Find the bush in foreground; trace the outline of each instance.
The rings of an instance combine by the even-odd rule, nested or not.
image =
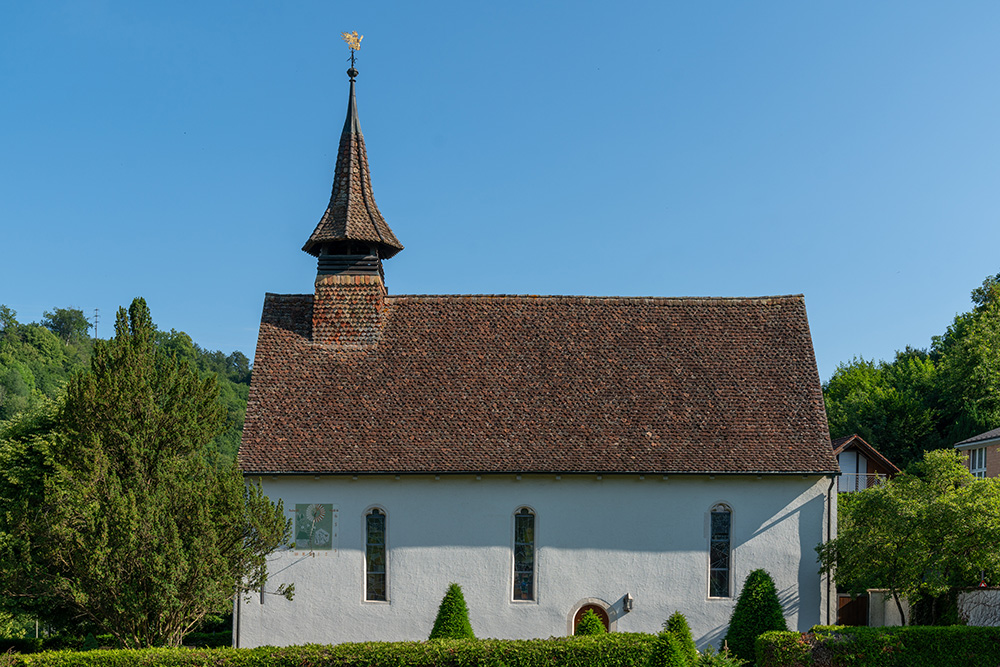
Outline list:
[[[877,628],[837,626],[833,627],[814,627],[810,633],[782,632],[769,632],[758,638],[756,647],[757,667],[791,667],[801,665],[819,665],[871,667],[996,667],[1000,662],[1000,627],[934,626],[916,626]]]
[[[665,630],[673,635],[681,651],[685,658],[687,665],[695,665],[698,658],[698,652],[685,616],[679,611],[675,611],[664,624]]]
[[[597,615],[592,609],[588,609],[582,616],[573,633],[578,636],[606,634],[606,629],[603,623]]]
[[[49,652],[30,655],[0,655],[0,664],[4,667],[348,667],[460,667],[511,665],[525,667],[645,667],[655,637],[647,634],[614,633],[596,636],[555,638],[543,640],[442,640],[423,642],[381,642],[342,644],[334,646],[318,645],[248,649],[196,649],[174,648],[77,652]]]
[[[735,657],[752,662],[755,657],[755,640],[762,634],[769,631],[788,631],[773,579],[764,569],[757,569],[750,573],[737,600],[731,619],[725,642]]]
[[[475,639],[468,615],[468,611],[461,588],[457,583],[451,583],[440,605],[429,639]]]

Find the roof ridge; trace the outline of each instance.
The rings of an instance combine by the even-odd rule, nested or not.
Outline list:
[[[633,301],[652,302],[690,303],[709,302],[758,303],[772,301],[804,301],[804,294],[798,294],[745,297],[713,296],[613,296],[591,295],[547,295],[525,294],[400,294],[387,296],[386,300],[432,301],[445,299],[452,300],[476,301],[515,300],[532,300],[597,301],[621,303]]]

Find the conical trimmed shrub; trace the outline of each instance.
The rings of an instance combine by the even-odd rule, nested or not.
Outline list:
[[[686,660],[686,665],[694,665],[698,657],[698,652],[685,616],[680,612],[676,610],[668,619],[664,625],[665,630],[673,635]]]
[[[441,602],[429,639],[476,639],[469,620],[468,611],[461,588],[457,583],[451,583]]]
[[[669,630],[665,629],[657,635],[647,662],[647,667],[687,667],[692,664],[688,660],[675,634]]]
[[[787,631],[787,626],[772,577],[764,570],[758,569],[750,573],[737,600],[730,622],[725,640],[732,655],[752,663],[755,659],[755,641],[762,633],[774,630]]]
[[[575,630],[575,635],[593,635],[606,633],[606,629],[603,623],[597,615],[592,609],[588,609],[582,616]]]

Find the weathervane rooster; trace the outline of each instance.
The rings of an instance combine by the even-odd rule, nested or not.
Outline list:
[[[355,52],[360,49],[361,40],[363,39],[363,35],[359,35],[357,31],[342,33],[342,38],[349,46],[351,50],[351,67],[353,68],[355,64]]]

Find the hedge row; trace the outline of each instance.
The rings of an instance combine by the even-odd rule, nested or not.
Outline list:
[[[1000,663],[1000,628],[955,626],[936,627],[926,626],[876,628],[839,626],[816,626],[809,633],[779,632],[766,633],[756,640],[757,667],[997,667]]]
[[[10,638],[0,638],[0,653],[36,653],[44,651],[78,651],[84,648],[85,638],[58,635],[44,637],[16,639]],[[210,633],[191,633],[185,636],[183,643],[187,647],[208,648],[229,647],[232,643],[232,631]],[[112,635],[97,635],[96,640],[98,646],[105,647],[117,646],[117,642]]]
[[[20,655],[14,654],[0,655],[0,666],[7,667],[353,667],[554,667],[586,665],[590,667],[643,667],[656,637],[646,634],[613,633],[605,635],[528,640],[438,640],[426,642],[382,642],[247,649],[191,649],[97,650],[86,652],[59,651]]]

